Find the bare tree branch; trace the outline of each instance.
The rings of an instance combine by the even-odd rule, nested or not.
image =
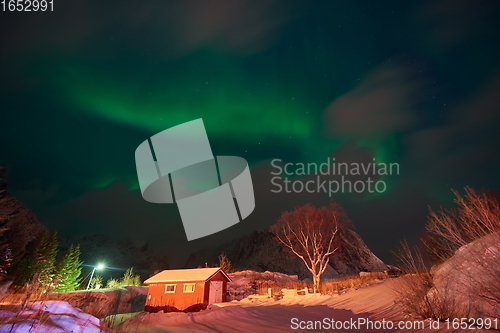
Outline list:
[[[331,255],[339,248],[334,246],[335,239],[338,233],[341,228],[346,228],[350,223],[342,207],[336,203],[331,203],[329,206],[317,208],[309,204],[296,208],[292,211],[283,213],[271,230],[279,241],[295,255],[303,261],[308,271],[312,274],[314,289],[315,293],[319,288],[320,280],[328,265]]]

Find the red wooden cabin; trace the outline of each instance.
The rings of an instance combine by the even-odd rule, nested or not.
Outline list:
[[[224,302],[226,298],[227,282],[231,281],[228,275],[220,268],[197,268],[194,269],[165,270],[147,279],[144,283],[149,285],[148,295],[145,306],[145,311],[152,312],[161,311],[187,311],[185,312],[198,311],[204,309],[210,304]]]

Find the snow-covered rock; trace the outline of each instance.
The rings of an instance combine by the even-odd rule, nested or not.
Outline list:
[[[427,296],[437,304],[443,304],[453,308],[457,314],[471,318],[484,317],[486,316],[500,318],[500,310],[498,306],[500,300],[500,231],[483,237],[459,248],[453,256],[432,271],[434,287],[429,290]]]

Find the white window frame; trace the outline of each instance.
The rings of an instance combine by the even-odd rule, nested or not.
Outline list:
[[[183,288],[183,292],[186,293],[193,293],[195,292],[196,284],[197,283],[184,283]],[[193,290],[192,291],[190,290],[187,291],[186,288],[186,286],[193,286]]]
[[[176,288],[177,284],[165,284],[164,294],[165,293],[174,293],[176,292]],[[167,288],[169,286],[173,286],[173,288],[174,286],[173,291],[168,291]]]

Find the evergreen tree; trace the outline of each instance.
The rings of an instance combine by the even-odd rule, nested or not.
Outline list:
[[[51,233],[53,234],[46,233],[41,240],[35,250],[33,259],[33,264],[31,268],[31,276],[37,276],[37,281],[43,290],[52,289],[54,281],[55,265],[58,249],[57,233]]]
[[[55,273],[55,285],[54,292],[63,292],[72,291],[76,289],[79,285],[81,281],[81,266],[83,262],[80,259],[81,252],[80,245],[71,245],[56,266]]]
[[[21,287],[32,281],[34,274],[35,252],[38,245],[43,236],[40,236],[35,240],[27,244],[25,249],[20,253],[16,257],[14,254],[14,259],[13,264],[8,270],[8,276],[13,279],[13,286]]]

